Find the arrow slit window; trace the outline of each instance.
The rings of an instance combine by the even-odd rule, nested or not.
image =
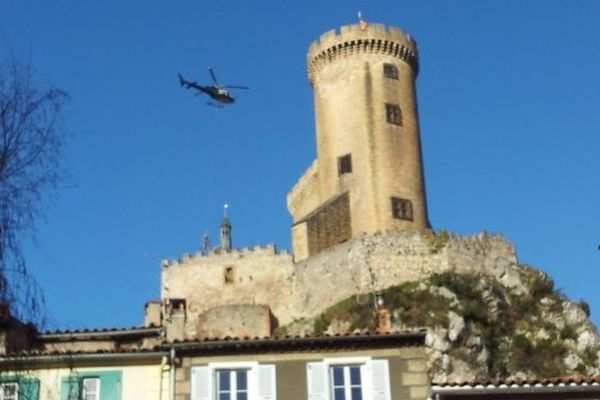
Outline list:
[[[352,163],[351,154],[347,154],[338,158],[338,175],[341,175],[340,176],[344,174],[351,173],[352,171]]]

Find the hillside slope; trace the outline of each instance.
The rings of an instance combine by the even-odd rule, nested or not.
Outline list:
[[[489,275],[446,272],[423,279],[388,288],[381,292],[386,308],[391,312],[393,329],[403,329],[411,327],[428,327],[427,342],[431,378],[434,382],[461,381],[478,379],[552,376],[577,373],[600,374],[600,339],[594,325],[588,320],[589,306],[584,302],[574,303],[554,288],[552,280],[544,273],[526,266],[517,266],[510,280],[501,280]],[[356,294],[326,309],[316,318],[309,320],[299,320],[277,329],[279,334],[334,333],[376,328],[372,295]]]

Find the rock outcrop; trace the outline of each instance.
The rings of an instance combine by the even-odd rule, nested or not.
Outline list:
[[[543,377],[570,374],[600,375],[600,338],[595,326],[588,320],[589,306],[584,302],[575,303],[554,289],[552,279],[542,272],[526,266],[512,265],[496,269],[498,273],[468,273],[446,272],[385,289],[379,293],[392,316],[392,328],[427,327],[428,331],[426,341],[430,374],[434,382],[479,380],[493,378]],[[373,316],[373,300],[369,295],[354,295],[326,309],[316,319],[300,320],[279,329],[280,333],[296,334],[309,333],[334,333],[376,328]]]

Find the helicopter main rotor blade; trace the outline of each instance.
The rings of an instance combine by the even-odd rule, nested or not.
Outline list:
[[[210,75],[213,81],[216,86],[220,86],[220,84],[219,84],[215,74],[212,68],[208,68]]]
[[[222,86],[225,88],[230,89],[250,89],[250,87],[244,86],[231,85]]]

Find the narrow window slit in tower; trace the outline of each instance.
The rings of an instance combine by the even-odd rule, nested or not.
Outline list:
[[[340,157],[338,157],[338,175],[340,176],[344,174],[351,173],[352,171],[352,165],[351,154],[347,154]]]
[[[387,103],[385,104],[386,112],[386,120],[390,123],[398,126],[402,126],[402,115],[400,107],[395,104]]]
[[[226,284],[230,284],[234,283],[235,277],[234,267],[232,266],[226,266],[224,272],[224,283]]]

